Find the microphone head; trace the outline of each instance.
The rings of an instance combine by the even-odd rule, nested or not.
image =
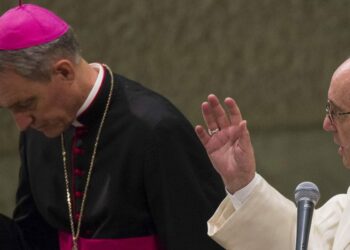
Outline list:
[[[299,201],[304,200],[308,200],[312,202],[313,202],[314,205],[316,205],[320,197],[320,193],[318,188],[314,183],[310,182],[302,182],[296,187],[295,192],[295,201],[297,205]]]

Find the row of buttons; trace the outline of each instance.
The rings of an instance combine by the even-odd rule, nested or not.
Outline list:
[[[85,151],[83,148],[83,142],[82,138],[87,132],[87,131],[86,127],[77,127],[73,138],[72,150],[73,158],[72,156],[73,170],[73,175],[72,179],[73,187],[73,192],[75,199],[74,204],[75,215],[74,217],[76,221],[78,221],[80,216],[80,212],[79,214],[82,199],[84,194],[82,190],[83,190],[83,186],[81,185],[85,183],[86,182],[79,178],[84,178],[85,174],[85,172],[82,168],[77,166],[78,158],[80,157],[84,157]]]

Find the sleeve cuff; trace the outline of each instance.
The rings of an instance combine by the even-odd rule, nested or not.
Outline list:
[[[238,210],[244,203],[246,201],[253,190],[258,184],[261,180],[262,179],[260,175],[256,173],[254,177],[250,183],[241,189],[237,191],[233,194],[231,194],[226,190],[227,193],[230,198],[231,201],[233,206],[234,206],[235,210]]]

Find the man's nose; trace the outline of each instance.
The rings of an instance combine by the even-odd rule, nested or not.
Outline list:
[[[26,130],[31,125],[33,121],[33,117],[28,114],[22,113],[18,113],[14,114],[14,112],[12,115],[16,124],[17,128],[21,131]]]
[[[336,128],[332,123],[328,115],[326,115],[323,122],[323,129],[328,132],[332,132],[336,131]]]

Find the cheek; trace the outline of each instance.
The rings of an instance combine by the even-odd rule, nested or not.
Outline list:
[[[55,107],[51,105],[45,105],[47,106],[42,106],[37,109],[34,115],[36,122],[37,125],[54,126],[52,125],[63,123],[61,122],[66,122],[66,116],[59,107]]]
[[[343,161],[343,165],[348,169],[350,169],[350,154],[349,150],[345,150],[342,160]]]
[[[337,136],[341,145],[349,150],[350,150],[350,124],[344,124],[344,126],[338,126],[337,129]]]
[[[51,97],[53,98],[49,98],[45,101],[41,103],[40,107],[39,107],[41,112],[45,117],[62,116],[62,114],[67,108],[66,109],[67,102],[62,98],[57,95],[53,96]]]

